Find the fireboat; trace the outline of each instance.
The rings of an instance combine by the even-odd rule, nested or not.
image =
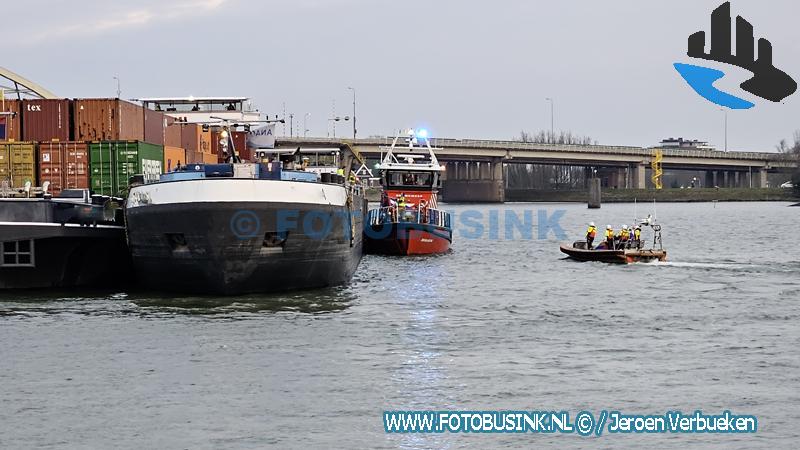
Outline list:
[[[369,210],[365,226],[366,253],[390,255],[427,255],[444,253],[449,250],[452,239],[451,217],[449,213],[438,209],[437,194],[441,184],[441,173],[444,169],[440,165],[430,144],[426,130],[419,130],[409,130],[406,139],[408,146],[397,147],[402,135],[396,135],[390,148],[382,147],[382,152],[386,152],[384,158],[376,167],[380,173],[382,191],[380,208]]]

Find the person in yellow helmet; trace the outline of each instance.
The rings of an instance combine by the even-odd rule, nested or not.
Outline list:
[[[641,227],[640,225],[636,225],[633,232],[633,244],[635,247],[637,249],[641,248]]]
[[[614,233],[613,229],[611,225],[607,225],[605,233],[606,243],[606,249],[609,250],[613,250],[614,248]]]
[[[397,199],[398,208],[401,210],[404,210],[406,206],[406,201],[404,193],[401,192],[398,196]]]
[[[624,248],[626,247],[630,237],[628,227],[627,225],[622,225],[620,230],[617,236],[619,242],[618,243],[618,247],[620,248]]]
[[[587,249],[592,250],[593,248],[593,242],[596,236],[597,230],[594,222],[590,222],[589,225],[586,235]]]

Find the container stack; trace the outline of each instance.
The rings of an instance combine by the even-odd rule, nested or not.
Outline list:
[[[49,191],[55,195],[66,189],[92,189],[96,194],[111,195],[124,195],[127,191],[130,175],[144,174],[146,182],[158,181],[160,173],[188,163],[184,146],[184,129],[187,144],[198,152],[211,152],[210,134],[203,134],[199,125],[180,123],[166,115],[120,99],[99,98],[95,99],[40,99],[6,100],[0,103],[0,112],[9,113],[0,115],[0,182],[4,188],[20,189],[28,181],[34,186],[49,185]]]
[[[187,162],[191,164],[213,164],[217,163],[217,156],[212,151],[212,142],[211,133],[208,129],[204,130],[202,125],[184,123],[182,127],[181,138],[182,146],[186,152]]]

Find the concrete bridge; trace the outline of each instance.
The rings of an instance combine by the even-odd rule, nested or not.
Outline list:
[[[598,174],[607,177],[609,185],[624,188],[646,189],[648,178],[647,172],[654,157],[654,148],[619,146],[544,144],[509,141],[431,138],[430,145],[440,148],[436,152],[437,158],[446,165],[443,197],[445,201],[503,201],[505,188],[503,164],[541,164],[579,166],[596,169]],[[777,153],[721,151],[701,149],[663,148],[662,169],[696,170],[705,172],[704,186],[737,187],[767,187],[767,173],[792,170],[797,164],[786,155]],[[276,148],[337,148],[347,144],[367,158],[380,158],[384,148],[391,145],[393,137],[380,138],[346,139],[285,137],[276,139]]]

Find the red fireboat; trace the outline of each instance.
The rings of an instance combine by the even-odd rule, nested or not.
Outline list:
[[[380,208],[370,210],[365,225],[365,235],[366,249],[367,253],[391,255],[424,255],[444,253],[448,251],[452,240],[452,231],[450,213],[438,209],[437,200],[437,193],[441,185],[441,174],[443,170],[436,157],[425,130],[409,130],[406,139],[408,146],[396,147],[401,136],[395,137],[390,148],[382,148],[386,152],[382,162],[375,167],[379,170],[383,189]]]

